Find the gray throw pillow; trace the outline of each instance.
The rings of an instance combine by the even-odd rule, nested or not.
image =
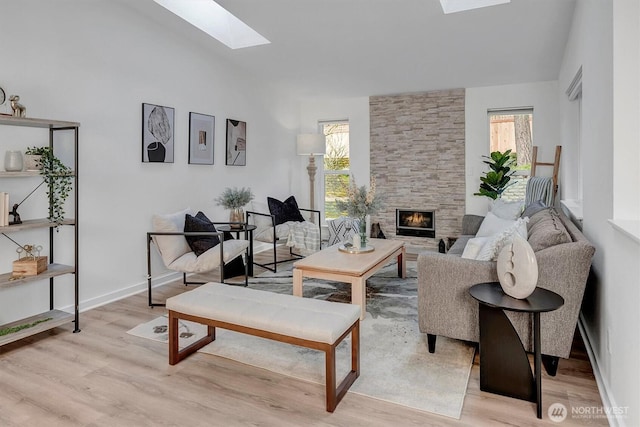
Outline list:
[[[535,252],[556,245],[571,242],[571,238],[557,213],[552,208],[545,211],[541,211],[532,218],[530,220],[528,231],[528,242]]]
[[[548,208],[542,201],[538,200],[536,201],[531,203],[527,206],[526,206],[524,210],[520,216],[521,218],[528,217],[532,218],[531,217],[540,211]]]

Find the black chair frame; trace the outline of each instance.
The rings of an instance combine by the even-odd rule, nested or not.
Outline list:
[[[220,240],[220,267],[220,283],[224,283],[224,232],[147,232],[147,268],[148,272],[147,276],[148,288],[148,303],[149,307],[160,306],[165,306],[165,303],[154,303],[152,297],[152,279],[151,256],[151,245],[154,236],[209,236],[218,236]],[[249,250],[248,247],[245,251],[245,280],[244,287],[248,286],[248,270]],[[200,285],[208,282],[187,281],[187,272],[183,272],[183,282],[185,285]],[[216,222],[212,224],[233,224],[235,223],[223,222]],[[156,245],[156,249],[159,251]]]
[[[266,263],[262,264],[255,262],[255,255],[254,258],[253,265],[256,265],[275,273],[277,272],[277,265],[281,263],[287,262],[298,259],[304,258],[304,255],[295,253],[290,246],[289,251],[290,257],[286,259],[280,260],[277,259],[277,246],[280,242],[280,240],[276,235],[276,226],[275,215],[251,211],[246,211],[247,219],[247,223],[250,223],[250,216],[253,215],[271,217],[273,238],[273,262]],[[311,217],[313,220],[313,215],[317,215],[317,223],[320,235],[321,237],[320,211],[318,210],[299,208],[300,211],[309,212],[311,213]]]

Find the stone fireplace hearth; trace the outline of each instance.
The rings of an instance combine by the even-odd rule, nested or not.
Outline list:
[[[396,238],[416,246],[437,250],[439,240],[459,236],[461,229],[461,221],[465,211],[465,89],[453,89],[432,92],[370,97],[370,170],[376,181],[376,189],[384,198],[384,208],[371,218],[372,222],[378,222],[386,238]],[[438,227],[429,235],[405,235],[396,231],[396,208],[416,207],[422,211],[432,211]]]

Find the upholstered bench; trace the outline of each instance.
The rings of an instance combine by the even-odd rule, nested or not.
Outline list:
[[[169,316],[169,364],[174,365],[215,339],[215,331],[216,327],[323,351],[325,352],[326,384],[326,411],[333,412],[339,402],[359,375],[359,328],[360,306],[299,297],[217,283],[208,283],[195,289],[167,299],[166,304]],[[180,351],[178,344],[178,319],[187,320],[208,325],[208,335]],[[351,370],[336,389],[336,374],[335,351],[338,344],[350,333],[352,338],[351,349]]]

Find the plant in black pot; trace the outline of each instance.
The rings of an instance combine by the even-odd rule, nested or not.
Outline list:
[[[493,152],[488,156],[482,156],[487,159],[483,162],[489,165],[490,169],[484,176],[480,177],[481,182],[479,191],[473,195],[485,196],[494,199],[500,198],[505,189],[510,185],[511,175],[515,172],[512,168],[515,163],[515,158],[511,154],[511,150],[508,150],[503,153],[498,151]]]
[[[72,189],[73,183],[73,177],[72,170],[56,157],[50,147],[30,147],[26,150],[26,154],[32,154],[41,156],[38,162],[38,167],[42,166],[39,173],[43,176],[44,182],[47,186],[47,195],[49,198],[49,221],[60,225],[64,219],[65,212],[64,205]]]

